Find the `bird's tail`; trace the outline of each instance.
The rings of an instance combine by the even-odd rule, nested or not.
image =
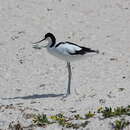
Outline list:
[[[85,53],[97,53],[98,55],[99,51],[100,50],[93,50],[90,48],[82,47],[82,51]]]

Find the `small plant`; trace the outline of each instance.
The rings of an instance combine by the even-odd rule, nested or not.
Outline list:
[[[113,116],[112,108],[110,107],[111,108],[105,107],[105,109],[100,112],[104,115],[102,116],[106,118]]]
[[[98,112],[103,114],[104,119],[105,118],[117,116],[126,115],[130,115],[130,107],[129,106],[125,108],[123,107],[119,107],[113,109],[113,111],[111,107],[105,107],[105,109],[102,109],[99,111]]]
[[[118,108],[114,109],[115,115],[120,115],[118,116],[123,115],[130,115],[130,108],[126,107],[127,108],[121,107],[116,107]]]
[[[120,119],[122,120],[117,120],[113,123],[112,124],[115,130],[122,130],[127,127],[130,123],[130,122],[124,119]]]
[[[48,124],[52,124],[52,122],[50,122],[46,116],[46,114],[41,115],[39,114],[40,115],[35,115],[33,119],[34,124],[38,125],[39,126],[46,126]]]
[[[95,113],[93,113],[89,111],[86,115],[85,113],[85,118],[87,119],[91,118],[95,116]]]
[[[59,123],[58,124],[63,126],[64,128],[65,126],[68,127],[72,125],[66,121],[68,121],[68,118],[66,117],[61,113],[58,114],[50,117],[50,118],[55,121]]]

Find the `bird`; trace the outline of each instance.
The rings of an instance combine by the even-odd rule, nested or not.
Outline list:
[[[43,39],[41,39],[41,40],[34,43],[33,44],[33,48],[37,49],[41,49],[43,47],[47,48],[47,51],[51,54],[65,61],[66,61],[68,70],[68,82],[67,93],[65,94],[66,96],[70,95],[71,91],[70,92],[71,82],[72,75],[71,66],[71,61],[73,61],[83,57],[86,55],[91,54],[98,54],[99,52],[99,50],[93,50],[93,49],[82,46],[80,46],[74,43],[66,41],[62,42],[58,42],[57,44],[56,39],[56,38],[53,33],[48,32],[50,33],[46,33]],[[39,43],[43,41],[45,40],[47,41],[47,45],[45,46],[38,46],[38,42]]]

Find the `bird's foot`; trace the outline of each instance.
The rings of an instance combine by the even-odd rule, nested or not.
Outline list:
[[[68,97],[69,95],[70,97],[70,93],[65,94],[63,95],[62,100]]]

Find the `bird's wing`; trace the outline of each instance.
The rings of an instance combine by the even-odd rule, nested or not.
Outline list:
[[[83,47],[70,42],[62,42],[56,45],[57,47],[57,51],[58,49],[59,53],[63,54],[64,53],[66,55],[83,55],[87,53],[98,53],[98,51],[94,50],[93,50],[90,48]]]
[[[64,53],[66,55],[73,55],[77,52],[75,51],[80,51],[82,48],[79,46],[73,43],[67,42],[61,42],[56,45],[56,49],[62,54]]]
[[[99,51],[98,50],[94,50],[90,48],[80,46],[70,42],[65,42],[76,47],[75,50],[75,52],[73,53],[69,52],[69,54],[74,55],[83,55],[87,53],[99,53]],[[76,48],[77,48],[77,49],[76,50]],[[78,50],[78,48],[79,48],[79,49]]]

